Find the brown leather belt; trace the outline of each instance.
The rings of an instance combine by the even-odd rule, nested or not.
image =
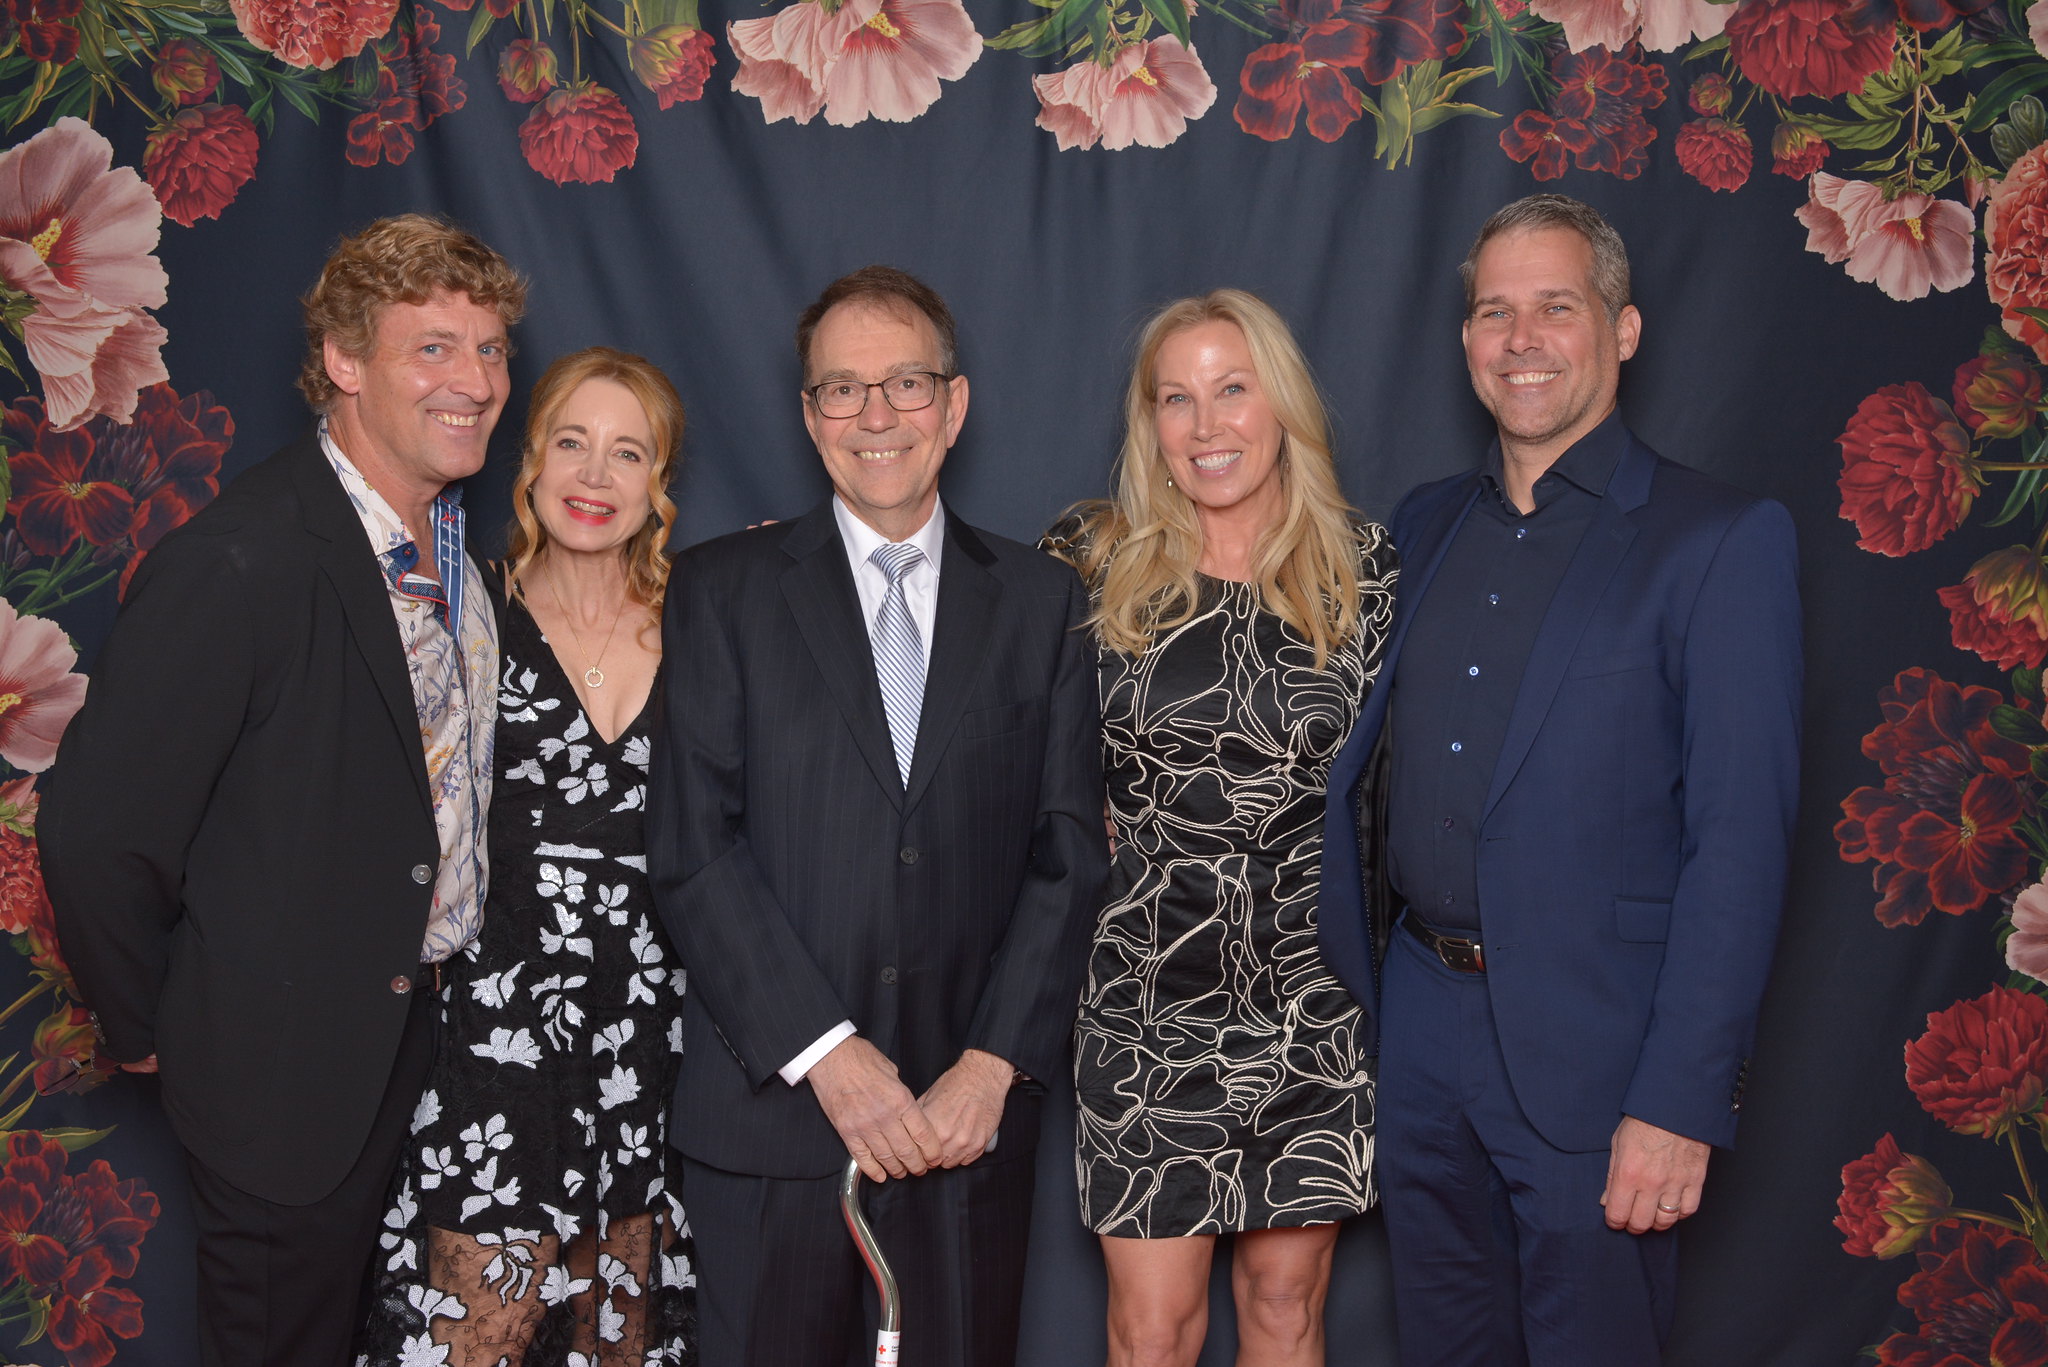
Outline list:
[[[1411,912],[1403,918],[1403,923],[1422,944],[1434,953],[1446,967],[1460,973],[1477,975],[1486,972],[1482,945],[1474,939],[1442,934],[1424,925]]]

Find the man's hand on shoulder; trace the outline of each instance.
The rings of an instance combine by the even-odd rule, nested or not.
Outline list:
[[[970,1049],[930,1087],[920,1102],[935,1129],[940,1143],[939,1167],[958,1167],[977,1160],[989,1150],[1001,1120],[1006,1098],[1017,1072],[1007,1061],[985,1051]]]
[[[940,1147],[936,1134],[919,1103],[899,1080],[897,1066],[865,1039],[855,1034],[841,1041],[805,1074],[822,1109],[866,1177],[874,1181],[923,1174],[939,1161]]]
[[[1697,1211],[1711,1146],[1625,1115],[1612,1140],[1607,1187],[1601,1198],[1609,1227],[1638,1234],[1669,1228]]]

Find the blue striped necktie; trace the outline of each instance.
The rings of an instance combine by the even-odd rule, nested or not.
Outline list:
[[[879,685],[901,780],[907,785],[916,740],[925,681],[925,659],[923,645],[904,590],[904,580],[926,557],[916,545],[894,542],[877,547],[868,558],[890,581],[872,627],[871,646]]]

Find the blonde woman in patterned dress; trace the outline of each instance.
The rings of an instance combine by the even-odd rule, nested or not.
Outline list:
[[[670,381],[645,358],[596,346],[559,358],[539,380],[530,403],[502,601],[496,786],[489,818],[492,876],[482,931],[452,972],[439,1051],[386,1216],[369,1321],[357,1346],[363,1367],[431,1362],[454,1367],[679,1367],[695,1362],[689,1244],[664,1141],[684,977],[654,912],[645,872],[642,812],[674,505],[668,495],[685,416]]]
[[[1076,508],[1047,541],[1082,572],[1094,598],[1110,819],[1117,850],[1075,1036],[1082,1218],[1100,1235],[1108,1271],[1110,1367],[1195,1363],[1205,1337],[1208,1275],[1217,1235],[1232,1234],[1240,1367],[1303,1367],[1324,1362],[1322,1313],[1338,1222],[1372,1205],[1373,1083],[1357,1005],[1319,960],[1315,922],[1326,775],[1370,688],[1391,614],[1394,554],[1382,528],[1357,522],[1337,487],[1322,405],[1302,354],[1279,315],[1254,295],[1224,289],[1166,306],[1143,330],[1126,401],[1126,433],[1112,501]]]

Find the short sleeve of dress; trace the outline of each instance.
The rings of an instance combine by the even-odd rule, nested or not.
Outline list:
[[[1357,630],[1364,646],[1367,681],[1375,680],[1392,624],[1395,588],[1399,573],[1398,555],[1390,535],[1383,525],[1371,522],[1354,523],[1358,549],[1361,597]]]

